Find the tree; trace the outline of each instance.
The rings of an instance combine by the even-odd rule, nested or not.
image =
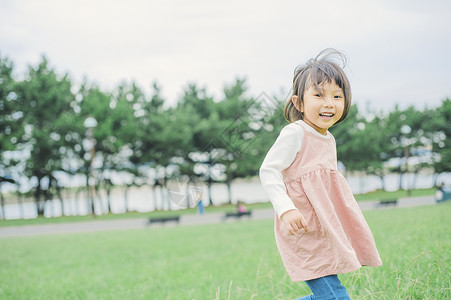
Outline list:
[[[256,170],[255,165],[250,165],[249,162],[255,160],[255,155],[252,155],[255,142],[258,137],[257,133],[261,128],[264,114],[256,113],[260,109],[259,104],[252,98],[246,97],[247,88],[244,79],[236,79],[234,83],[224,87],[224,99],[217,103],[215,108],[219,117],[218,126],[218,133],[214,141],[216,152],[215,162],[224,166],[225,181],[228,191],[228,202],[232,203],[231,185],[233,180],[237,178],[256,174]]]
[[[168,184],[168,180],[174,177],[178,171],[177,168],[178,163],[174,162],[174,157],[184,157],[189,150],[189,144],[192,128],[185,125],[185,120],[193,117],[188,111],[179,112],[172,108],[164,109],[164,100],[161,95],[161,90],[158,84],[154,81],[152,94],[150,98],[146,98],[142,97],[138,102],[139,112],[135,117],[139,127],[139,136],[132,144],[131,148],[133,153],[130,159],[132,163],[138,165],[143,177],[151,184],[152,188],[155,210],[162,209],[166,205],[170,210],[171,204],[171,200],[169,196]],[[160,206],[157,202],[156,190],[160,189],[161,201]]]
[[[134,82],[128,84],[124,82],[118,86],[114,99],[115,103],[115,107],[111,111],[109,118],[111,121],[111,125],[108,139],[114,139],[114,142],[108,143],[109,149],[106,156],[103,160],[107,168],[127,173],[131,176],[131,180],[125,183],[125,189],[124,198],[126,211],[129,211],[128,198],[128,188],[132,186],[140,186],[143,184],[142,179],[138,171],[139,164],[135,164],[129,159],[133,156],[134,146],[141,136],[142,129],[137,118],[143,113],[139,103],[145,102],[145,95],[141,88]]]
[[[221,127],[218,113],[215,109],[215,103],[212,97],[208,96],[205,89],[200,89],[194,84],[189,84],[185,90],[182,99],[177,105],[175,114],[177,126],[183,128],[189,128],[191,132],[187,146],[189,150],[182,153],[185,166],[184,165],[183,170],[192,169],[195,176],[201,177],[207,183],[209,204],[213,205],[211,190],[211,186],[213,182],[217,181],[212,175],[212,170],[215,164],[214,157],[216,149],[214,142],[217,138]]]
[[[274,143],[280,132],[284,126],[288,125],[288,121],[284,118],[284,107],[286,100],[279,96],[270,97],[263,92],[256,100],[259,108],[263,114],[262,123],[258,133],[257,145],[253,148],[259,152],[254,154],[256,156],[258,168],[262,164],[263,160],[270,148]]]
[[[19,148],[18,145],[24,132],[24,124],[23,120],[24,115],[22,109],[17,100],[17,95],[15,91],[16,87],[16,83],[13,77],[14,64],[7,58],[0,57],[0,141],[0,176],[10,177],[14,172],[17,176],[19,171],[16,167],[20,162],[20,159],[15,158],[15,155],[10,155],[13,153],[17,153],[24,149]]]
[[[389,142],[390,146],[387,152],[388,158],[397,158],[399,163],[393,170],[394,171],[400,174],[399,179],[399,189],[404,189],[410,192],[411,188],[410,186],[403,186],[403,175],[409,171],[413,171],[416,175],[421,168],[425,167],[427,164],[423,163],[419,163],[409,166],[409,159],[412,155],[414,150],[425,146],[430,143],[424,135],[423,124],[425,120],[425,114],[412,106],[400,111],[396,105],[394,112],[393,110],[388,114],[385,128],[387,131],[387,139]]]
[[[132,180],[128,182],[119,182],[126,185],[124,196],[125,206],[126,210],[129,211],[128,198],[128,188],[133,185],[137,184],[134,178],[139,177],[137,171],[137,166],[131,160],[133,153],[133,145],[139,140],[141,132],[136,116],[139,112],[139,108],[136,105],[144,95],[141,89],[133,82],[130,84],[123,82],[115,89],[114,94],[102,92],[95,84],[90,85],[87,83],[83,84],[79,92],[79,118],[81,123],[88,117],[94,117],[97,121],[97,125],[92,131],[93,136],[95,143],[95,164],[94,168],[96,181],[94,185],[97,192],[97,196],[101,201],[99,192],[101,184],[105,187],[107,198],[107,213],[111,212],[110,196],[111,188],[113,184],[112,173],[123,173],[131,176]],[[87,179],[86,184],[89,189],[89,184],[88,180],[90,169],[90,160],[89,149],[78,146],[78,156],[84,165],[80,168],[85,174]],[[79,145],[82,145],[89,137],[89,130],[79,125],[80,135]],[[92,209],[94,208],[93,203],[91,203]]]
[[[451,172],[451,123],[451,98],[447,98],[442,101],[441,106],[435,109],[430,111],[430,115],[427,119],[427,122],[433,147],[433,152],[437,154],[433,166],[436,174],[447,172]],[[434,183],[437,187],[437,182]]]
[[[73,151],[73,161],[78,162],[74,172],[84,174],[86,179],[85,186],[85,190],[87,205],[93,215],[95,214],[94,190],[98,199],[99,197],[99,186],[103,181],[107,194],[106,211],[111,213],[110,193],[111,185],[109,184],[111,181],[105,170],[110,167],[105,165],[105,159],[116,153],[115,146],[110,144],[116,142],[111,132],[111,94],[104,92],[95,84],[85,80],[78,90],[76,99],[72,105],[77,109],[76,119],[72,121],[74,125],[72,129],[71,136],[68,140],[72,145],[71,151]],[[94,128],[85,128],[85,121],[90,117],[95,119],[97,124]],[[99,170],[95,170],[94,162],[100,164]],[[90,185],[89,179],[92,174],[93,186]],[[107,163],[113,163],[109,159]]]
[[[8,153],[18,152],[17,144],[24,132],[23,119],[23,113],[20,106],[17,102],[17,95],[15,92],[15,87],[16,83],[12,75],[14,64],[7,58],[0,57],[0,142],[0,193],[2,217],[5,218],[4,207],[5,200],[1,188],[4,183],[8,182],[13,184],[14,180],[10,176],[19,162],[13,155],[5,155]]]
[[[333,126],[330,130],[335,138],[337,147],[338,159],[343,163],[347,170],[358,170],[362,167],[362,163],[363,159],[355,154],[357,147],[354,145],[359,143],[354,137],[357,132],[363,129],[364,125],[364,120],[358,114],[358,108],[354,103],[351,107],[346,119],[337,125]]]
[[[63,207],[58,180],[54,173],[63,170],[62,163],[65,153],[65,137],[68,133],[62,124],[66,124],[73,112],[70,105],[75,96],[71,93],[71,83],[67,75],[60,76],[50,67],[47,58],[43,57],[37,68],[29,67],[26,80],[17,84],[17,100],[23,110],[23,117],[26,130],[21,140],[24,149],[29,149],[29,156],[25,165],[25,175],[35,180],[34,196],[39,216],[43,214],[44,202],[52,199],[55,194],[60,198]]]
[[[354,171],[362,171],[368,174],[372,174],[378,176],[381,181],[381,187],[385,190],[385,184],[384,180],[385,172],[382,155],[386,151],[387,145],[386,140],[386,133],[384,129],[384,118],[379,114],[369,112],[372,118],[368,120],[361,116],[356,105],[352,105],[349,113],[346,119],[341,123],[333,127],[331,131],[334,135],[336,140],[338,159],[343,163],[347,170]]]
[[[380,113],[379,115],[375,115],[373,119],[365,123],[365,128],[356,139],[362,143],[362,151],[367,151],[367,163],[363,169],[369,174],[377,176],[381,182],[381,187],[384,191],[386,188],[384,179],[387,172],[386,168],[384,165],[386,158],[386,154],[390,145],[387,142],[386,133],[384,129],[385,123],[385,119]]]
[[[4,168],[9,166],[10,161],[3,156],[5,151],[9,151],[16,150],[17,143],[24,132],[23,119],[24,115],[20,106],[17,100],[17,95],[15,91],[16,83],[12,76],[14,65],[9,59],[0,57],[0,133],[1,131],[0,140],[0,165]],[[4,165],[5,160],[8,161],[8,165]]]

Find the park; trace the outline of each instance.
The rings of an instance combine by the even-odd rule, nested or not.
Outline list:
[[[12,114],[8,139],[3,139],[2,165],[16,180],[6,176],[2,187],[17,187],[2,193],[2,216],[0,233],[12,227],[53,225],[119,219],[127,225],[128,218],[167,218],[178,221],[182,214],[196,216],[196,204],[205,203],[205,216],[216,212],[227,213],[239,199],[232,187],[237,181],[254,177],[266,151],[284,124],[280,118],[280,99],[268,99],[267,95],[245,98],[245,80],[239,80],[224,89],[225,98],[215,102],[195,86],[188,87],[182,102],[177,107],[164,109],[157,85],[149,102],[135,84],[120,86],[114,108],[109,105],[110,97],[95,86],[85,87],[77,94],[57,101],[68,101],[61,111],[43,115],[34,109]],[[242,218],[236,221],[186,226],[168,224],[138,228],[21,236],[11,236],[0,239],[2,251],[0,297],[6,299],[292,299],[309,290],[304,283],[292,284],[283,269],[273,238],[273,221],[269,219],[254,220]],[[446,125],[451,101],[445,98],[440,107],[420,110],[412,107],[387,113],[375,112],[373,118],[367,120],[353,105],[349,118],[339,127],[331,129],[337,141],[340,162],[346,167],[341,171],[348,176],[373,175],[381,194],[355,195],[360,204],[372,199],[396,205],[396,198],[426,196],[433,200],[435,188],[449,179],[449,129]],[[382,267],[361,270],[341,276],[353,299],[446,299],[450,297],[450,203],[410,207],[385,207],[364,211],[384,262]],[[52,83],[60,90],[59,95],[71,95],[69,81],[58,77],[45,60],[30,75],[35,84],[16,82],[5,103],[19,105],[34,93],[42,96],[40,85]],[[133,212],[129,190],[150,186],[146,199],[154,205],[149,212]],[[7,219],[4,207],[14,204],[20,209],[25,203],[34,208],[36,217]],[[203,196],[199,199],[188,189],[182,191],[173,185],[179,181],[187,182],[189,187],[200,187]],[[19,139],[20,127],[41,126],[42,131],[33,133],[24,140]],[[112,191],[121,188],[122,211],[113,211]],[[13,156],[15,150],[26,145],[35,149],[27,156]],[[45,215],[45,209],[55,209],[51,203],[60,205],[59,217]],[[68,212],[67,206],[80,202],[84,213]],[[248,204],[252,210],[271,208],[268,202]],[[222,203],[218,202],[217,184],[223,186]],[[62,120],[43,122],[57,114]],[[182,203],[170,195],[175,192],[181,195]],[[428,189],[417,189],[418,184],[426,184]],[[429,176],[426,183],[420,179],[425,173]],[[189,119],[181,112],[191,110]],[[3,60],[3,68],[8,69],[8,60]],[[77,186],[67,185],[67,178]],[[90,126],[89,118],[97,119]],[[56,101],[49,94],[48,101]]]
[[[215,101],[194,85],[189,86],[179,106],[165,108],[156,84],[152,96],[148,99],[135,83],[120,85],[114,97],[93,86],[85,86],[74,96],[68,79],[59,77],[44,59],[39,66],[30,70],[30,81],[15,82],[10,78],[9,92],[1,107],[11,114],[6,138],[2,140],[2,165],[11,177],[2,176],[2,214],[0,233],[14,227],[55,225],[119,219],[125,224],[132,224],[131,218],[164,218],[178,222],[184,214],[196,217],[196,205],[205,204],[205,216],[219,212],[227,214],[241,196],[232,188],[239,181],[255,177],[264,155],[284,124],[280,117],[281,100],[264,95],[245,97],[245,79],[224,87],[224,98]],[[187,226],[167,224],[142,228],[120,229],[4,237],[0,239],[2,254],[0,261],[0,298],[5,299],[292,299],[309,290],[304,283],[292,284],[285,273],[273,239],[273,219],[240,219],[236,221]],[[374,176],[380,194],[366,193],[355,196],[362,206],[368,199],[395,205],[364,211],[383,259],[383,266],[342,275],[342,279],[353,299],[450,299],[450,202],[412,207],[397,207],[396,198],[426,196],[433,199],[436,188],[447,183],[450,169],[448,118],[451,110],[451,101],[445,98],[439,107],[420,110],[412,107],[385,112],[373,112],[373,118],[364,117],[354,105],[347,120],[332,130],[336,140],[342,171],[348,177]],[[149,212],[134,212],[132,205],[137,199],[128,191],[146,186],[150,189],[144,199],[153,204]],[[27,203],[36,214],[31,219],[19,214],[13,219],[7,218],[5,206],[14,204],[20,211]],[[115,211],[111,194],[118,186],[121,190],[122,211]],[[271,208],[267,201],[248,205],[254,211]],[[21,105],[41,96],[40,109]],[[41,93],[51,83],[60,93],[45,96]],[[60,208],[59,216],[47,215],[56,202]],[[11,72],[12,67],[6,59],[1,61],[3,70]],[[66,210],[73,202],[85,209]],[[20,135],[34,126],[42,129]],[[187,183],[187,189],[176,187],[178,182]],[[25,156],[18,149],[34,149]],[[214,192],[217,185],[223,186],[223,193]],[[419,184],[426,184],[426,189],[416,189]],[[56,110],[42,114],[49,106]],[[192,193],[193,186],[202,196]],[[417,179],[426,174],[429,180]]]
[[[81,299],[222,300],[291,300],[338,291],[354,300],[451,300],[451,134],[450,53],[449,1],[293,1],[93,1],[17,0],[1,3],[0,18],[0,299],[13,300]],[[328,282],[328,287],[313,288],[318,282]],[[344,287],[337,285],[337,273]]]

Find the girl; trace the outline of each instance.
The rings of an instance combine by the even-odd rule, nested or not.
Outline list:
[[[344,120],[349,111],[351,100],[351,94],[349,82],[341,67],[331,59],[335,54],[346,66],[346,57],[335,49],[325,49],[315,58],[296,68],[294,73],[292,97],[285,106],[285,118],[291,123],[282,129],[279,136],[267,154],[260,169],[260,178],[264,188],[272,203],[276,213],[275,224],[275,233],[276,243],[284,265],[292,281],[306,281],[313,294],[299,299],[350,299],[345,288],[338,279],[337,274],[354,271],[363,266],[378,266],[382,264],[371,232],[343,176],[338,172],[335,139],[328,130],[331,126]]]

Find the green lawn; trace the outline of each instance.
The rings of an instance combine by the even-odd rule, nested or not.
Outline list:
[[[240,221],[200,226],[172,226],[139,230],[0,239],[0,299],[265,299],[295,299],[308,293],[308,289],[304,283],[292,283],[285,273],[274,242],[272,220],[252,221]],[[340,275],[352,299],[451,299],[450,254],[451,202],[438,205],[412,208],[369,211],[364,214],[373,231],[384,265],[378,268],[365,268],[353,273]]]

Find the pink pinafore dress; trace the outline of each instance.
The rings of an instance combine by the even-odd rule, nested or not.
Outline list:
[[[345,273],[357,270],[362,266],[378,266],[382,265],[372,234],[352,193],[345,179],[337,169],[337,161],[335,140],[329,131],[325,138],[305,129],[306,124],[302,122],[295,123],[304,127],[304,135],[301,149],[290,166],[282,172],[283,178],[287,193],[308,224],[308,233],[301,229],[294,235],[290,235],[284,223],[276,215],[275,222],[275,232],[276,242],[284,265],[292,281],[304,281],[334,274]]]

